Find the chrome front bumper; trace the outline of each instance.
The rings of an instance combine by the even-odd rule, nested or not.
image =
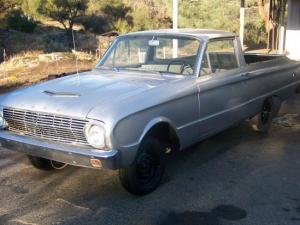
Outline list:
[[[85,146],[81,147],[71,145],[67,145],[35,138],[34,137],[18,135],[9,131],[5,131],[1,130],[0,133],[0,146],[10,150],[15,151],[21,152],[30,155],[35,156],[66,163],[71,165],[92,168],[96,168],[91,165],[91,159],[100,159],[102,166],[101,168],[114,169],[119,168],[119,155],[117,150],[104,151],[92,149]]]

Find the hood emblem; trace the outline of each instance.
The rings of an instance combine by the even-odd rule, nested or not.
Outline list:
[[[44,91],[43,92],[43,93],[51,96],[58,97],[80,97],[80,94],[76,93],[66,92],[62,92],[50,91],[46,90]]]

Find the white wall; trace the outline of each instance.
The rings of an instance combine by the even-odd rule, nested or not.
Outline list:
[[[286,33],[286,50],[288,54],[289,57],[293,59],[300,60],[300,30],[287,30]]]
[[[286,44],[285,44],[287,52],[289,57],[293,59],[300,60],[300,1],[296,0],[289,0],[288,3],[288,20],[286,34]]]

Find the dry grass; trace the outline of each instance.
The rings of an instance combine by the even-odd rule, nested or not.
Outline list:
[[[96,62],[93,57],[86,57],[89,55],[85,53],[76,53],[78,59],[77,62],[77,68],[76,65],[75,55],[71,53],[62,53],[42,54],[38,54],[38,52],[26,52],[28,53],[19,54],[11,58],[8,62],[0,64],[0,92],[6,89],[24,85],[28,85],[32,84],[58,76],[75,73],[78,71],[86,71],[91,69],[95,66]],[[54,55],[62,57],[57,60],[54,60],[50,57]]]
[[[9,57],[8,61],[14,58],[30,57],[37,57],[41,54],[43,54],[43,52],[42,51],[34,50],[32,51],[23,51],[13,55],[10,57]]]
[[[11,70],[15,70],[19,68],[30,67],[35,67],[44,62],[51,62],[62,61],[71,60],[76,61],[76,59],[80,61],[94,61],[96,60],[95,55],[84,52],[53,52],[48,54],[44,54],[39,51],[26,51],[28,52],[24,52],[17,54],[16,54],[11,57],[6,61],[4,63],[0,64],[0,79],[1,77],[1,72],[6,72]]]

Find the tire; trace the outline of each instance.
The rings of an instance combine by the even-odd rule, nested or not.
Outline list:
[[[273,104],[273,110],[274,108],[273,113],[273,118],[277,117],[280,111],[282,102],[280,98],[276,97],[274,97],[272,98]]]
[[[281,101],[277,98],[276,98],[273,97],[266,100],[263,105],[261,112],[259,113],[250,120],[250,123],[253,129],[264,134],[267,134],[270,128],[274,117],[277,116],[278,113],[280,109],[281,103]]]
[[[134,163],[130,167],[119,169],[119,178],[124,188],[129,192],[136,195],[145,195],[155,190],[159,185],[163,176],[165,167],[165,163],[164,150],[163,145],[157,140],[153,138],[147,137],[142,143],[139,150]]]
[[[57,170],[65,168],[67,164],[55,161],[50,160],[43,158],[32,156],[29,155],[27,156],[31,164],[36,168],[40,170],[48,171],[57,169]]]

